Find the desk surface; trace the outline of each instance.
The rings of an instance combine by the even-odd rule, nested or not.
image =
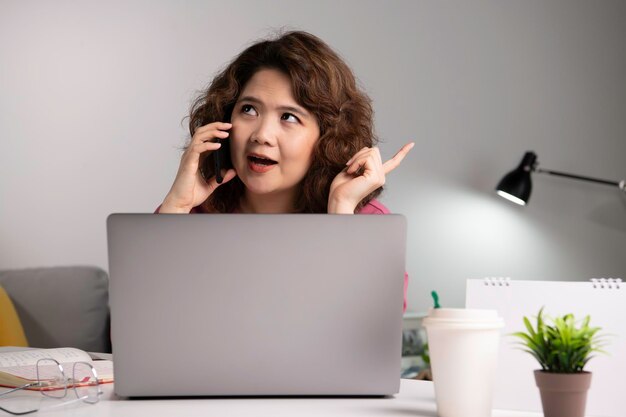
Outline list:
[[[129,400],[117,397],[113,392],[113,384],[103,385],[104,393],[99,403],[92,405],[83,403],[70,405],[52,410],[42,410],[37,415],[90,417],[111,416],[129,416],[142,417],[182,415],[189,416],[271,416],[275,417],[288,416],[389,416],[437,417],[432,382],[409,380],[402,380],[400,393],[393,397],[383,398],[276,398],[212,399],[208,398],[196,399],[169,399]],[[543,414],[533,413],[495,410],[492,417],[541,417]],[[41,395],[34,391],[22,395]],[[45,400],[47,404],[55,400]]]

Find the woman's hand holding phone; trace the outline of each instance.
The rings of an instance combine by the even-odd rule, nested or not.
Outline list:
[[[181,162],[174,182],[169,192],[165,198],[160,208],[159,213],[189,213],[192,209],[205,201],[219,185],[226,183],[236,176],[236,171],[231,168],[224,173],[221,184],[217,183],[215,176],[206,181],[203,177],[199,168],[202,153],[215,151],[222,146],[212,140],[217,138],[224,139],[229,137],[229,130],[233,124],[222,122],[215,122],[203,126],[197,129],[192,138],[191,142],[181,157]]]

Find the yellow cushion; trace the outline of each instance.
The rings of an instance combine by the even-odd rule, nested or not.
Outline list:
[[[16,346],[27,347],[28,343],[22,326],[13,304],[5,290],[0,285],[0,346]]]

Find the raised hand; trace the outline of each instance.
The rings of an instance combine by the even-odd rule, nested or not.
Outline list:
[[[389,160],[383,164],[378,147],[370,148],[366,147],[357,152],[346,164],[346,168],[337,175],[331,184],[328,205],[328,213],[353,213],[360,201],[375,190],[385,184],[386,175],[398,167],[404,158],[415,144],[412,142],[405,145]]]

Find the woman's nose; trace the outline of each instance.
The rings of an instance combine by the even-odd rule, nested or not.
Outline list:
[[[251,140],[260,144],[272,146],[276,144],[276,130],[277,128],[273,122],[267,118],[264,118],[259,120],[257,127],[257,129],[252,133]]]

